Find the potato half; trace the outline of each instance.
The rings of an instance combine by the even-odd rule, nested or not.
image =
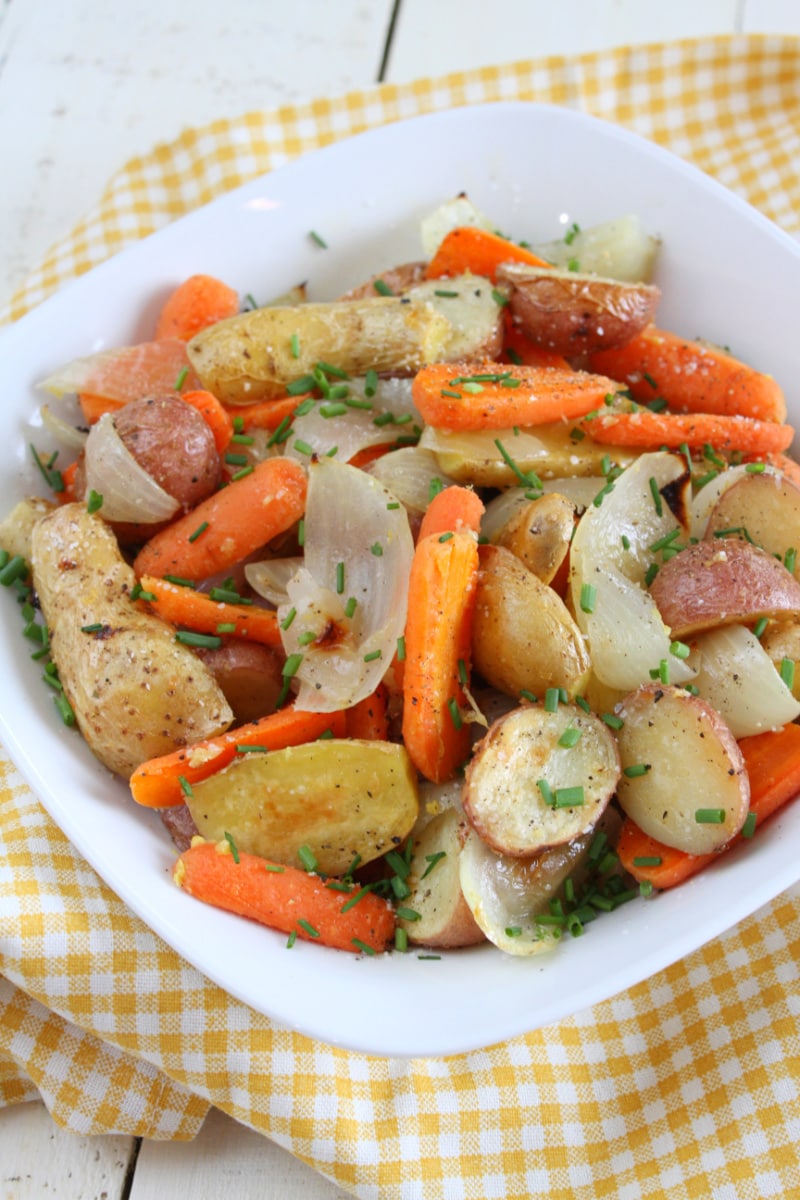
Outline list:
[[[651,684],[641,687],[624,699],[616,710],[624,722],[617,734],[623,771],[618,788],[618,803],[643,831],[664,844],[694,855],[706,854],[721,848],[739,831],[748,813],[750,789],[744,758],[731,731],[717,711],[705,701],[679,688]]]
[[[648,284],[623,282],[595,275],[548,268],[539,268],[517,263],[504,263],[497,269],[497,280],[511,287],[509,308],[515,322],[526,336],[539,345],[570,358],[624,345],[644,329],[654,318],[661,294],[659,288]]]
[[[387,742],[329,739],[262,754],[240,756],[226,769],[194,785],[188,804],[200,833],[209,841],[219,842],[228,832],[239,849],[297,867],[299,847],[309,846],[323,874],[343,875],[358,854],[366,864],[402,843],[419,815],[416,775],[404,747]]]
[[[410,943],[434,947],[450,948],[470,946],[486,940],[462,894],[459,868],[461,851],[468,829],[463,813],[457,808],[447,808],[428,821],[415,844],[408,881],[411,893],[402,904],[419,914],[419,920],[400,919],[399,923],[406,931]]]
[[[468,819],[482,840],[497,852],[527,859],[545,848],[565,843],[593,828],[614,791],[620,772],[619,754],[613,734],[599,718],[567,703],[552,712],[537,704],[516,709],[494,723],[477,748],[467,770],[463,805]]]

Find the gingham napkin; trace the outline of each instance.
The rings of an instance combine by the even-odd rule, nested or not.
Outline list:
[[[6,1105],[40,1095],[58,1122],[75,1132],[126,1132],[164,1139],[193,1137],[211,1103],[271,1137],[356,1196],[391,1200],[439,1197],[570,1200],[709,1197],[720,1200],[800,1196],[800,907],[797,887],[709,945],[634,989],[561,1023],[483,1051],[444,1059],[393,1061],[335,1050],[277,1026],[233,1000],[191,968],[136,919],[76,854],[9,763],[0,762],[0,1097]],[[576,107],[634,129],[694,161],[792,232],[800,227],[800,40],[765,36],[691,41],[482,69],[219,121],[133,161],[113,180],[99,205],[49,257],[4,315],[15,319],[71,277],[221,192],[311,149],[382,122],[456,105],[504,99],[533,99]]]

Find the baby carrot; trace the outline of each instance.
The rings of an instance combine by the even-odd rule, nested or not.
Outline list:
[[[603,404],[606,395],[616,392],[620,386],[609,378],[567,368],[506,365],[491,361],[476,363],[442,363],[426,366],[417,373],[412,384],[412,397],[427,424],[440,428],[459,431],[495,429],[537,425],[581,417]]]
[[[361,895],[355,904],[347,892],[332,888],[319,876],[298,868],[283,865],[237,849],[227,840],[216,844],[195,838],[190,848],[181,854],[172,873],[175,883],[192,896],[215,907],[246,917],[291,936],[337,949],[373,954],[383,952],[394,936],[396,915],[387,901],[370,892]]]
[[[209,635],[217,635],[223,625],[225,634],[276,648],[282,648],[281,633],[275,612],[258,606],[216,600],[209,594],[150,575],[143,575],[139,581],[152,611],[171,624]]]
[[[233,420],[232,416],[212,393],[202,389],[188,391],[179,393],[181,399],[194,408],[202,415],[212,432],[217,452],[223,454],[228,447],[234,431]]]
[[[447,533],[464,532],[479,533],[481,519],[485,510],[480,497],[470,488],[459,486],[452,486],[442,490],[431,501],[422,520],[418,536],[418,540],[434,534],[438,535]]]
[[[388,703],[388,690],[382,682],[373,693],[346,710],[345,723],[347,737],[362,740],[388,740],[389,732]]]
[[[794,431],[791,426],[744,416],[707,413],[667,413],[642,409],[636,412],[602,412],[583,422],[582,427],[595,442],[609,445],[657,449],[663,447],[678,449],[685,445],[693,450],[711,444],[717,452],[739,451],[752,455],[784,452],[793,441]]]
[[[662,397],[674,411],[741,415],[766,421],[783,422],[786,418],[786,404],[781,388],[772,377],[761,373],[738,360],[722,349],[680,337],[676,334],[650,326],[622,347],[596,352],[591,359],[591,369],[607,374],[625,383],[636,400],[647,401]]]
[[[471,636],[478,572],[478,547],[475,537],[466,533],[427,537],[417,543],[410,573],[408,611],[405,636],[405,658],[403,676],[403,739],[414,765],[429,780],[440,783],[452,777],[468,755],[470,743],[469,727],[461,718],[461,706],[464,702],[463,684],[467,682],[471,655]]]
[[[468,272],[494,280],[497,268],[502,263],[512,261],[543,267],[551,265],[530,251],[498,235],[475,226],[463,226],[452,230],[445,236],[426,270],[427,279],[456,275]]]
[[[299,406],[312,395],[310,391],[296,396],[281,396],[247,405],[237,406],[235,415],[241,417],[244,430],[259,429],[274,431],[280,427],[284,421],[289,422]]]
[[[569,364],[563,356],[553,351],[538,345],[529,339],[514,322],[506,310],[503,348],[502,357],[504,361],[512,362],[518,365],[541,367],[550,367],[555,366],[567,368]]]
[[[739,742],[745,761],[751,788],[748,822],[757,826],[800,792],[800,725],[788,724],[782,728],[743,738]],[[617,850],[623,866],[636,880],[649,882],[658,889],[666,889],[682,883],[719,857],[718,853],[694,856],[666,846],[644,833],[630,818],[625,818]],[[743,839],[741,832],[728,845],[735,845]]]
[[[79,404],[85,421],[89,425],[93,425],[107,412],[113,413],[119,410],[127,402],[87,392],[81,392],[78,397]]]
[[[302,468],[290,458],[272,457],[259,462],[250,473],[232,482],[150,539],[141,550],[134,563],[137,576],[174,574],[195,581],[210,577],[243,559],[292,526],[303,514],[306,495],[306,477]]]
[[[145,807],[156,808],[175,807],[185,802],[185,789],[224,768],[235,758],[239,747],[277,750],[310,742],[329,732],[336,737],[345,737],[345,713],[310,713],[287,706],[269,715],[217,736],[143,762],[131,776],[130,785],[134,800]]]
[[[187,342],[201,330],[225,318],[235,316],[239,311],[239,298],[237,293],[221,281],[209,275],[196,274],[184,281],[170,296],[161,311],[155,333],[156,340],[174,338]]]

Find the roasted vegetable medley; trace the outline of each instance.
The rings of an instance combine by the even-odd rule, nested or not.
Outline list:
[[[510,955],[538,955],[624,903],[679,884],[738,843],[800,789],[800,467],[787,455],[793,436],[777,381],[724,349],[659,327],[658,240],[632,216],[533,247],[505,236],[463,195],[422,222],[420,261],[396,264],[337,298],[309,301],[304,286],[261,306],[205,274],[178,282],[147,342],[74,360],[43,381],[42,423],[53,446],[32,448],[48,495],[24,498],[0,524],[0,581],[19,598],[27,633],[62,716],[110,771],[129,780],[132,800],[159,815],[176,847],[175,882],[192,895],[300,939],[360,953],[468,947],[488,940]]]

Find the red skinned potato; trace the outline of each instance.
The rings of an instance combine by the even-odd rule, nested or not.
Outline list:
[[[617,785],[620,768],[616,741],[605,722],[573,705],[559,704],[553,713],[536,704],[515,709],[495,722],[477,747],[467,769],[463,804],[468,820],[481,839],[493,850],[517,858],[528,858],[549,847],[564,844],[595,827]]]
[[[282,670],[284,657],[266,646],[234,639],[216,649],[201,649],[196,652],[214,676],[233,712],[235,721],[240,724],[255,720],[274,712],[283,685]]]
[[[343,301],[368,299],[378,295],[401,295],[425,280],[427,264],[424,260],[400,264],[372,277],[363,283],[354,287],[338,298]]]
[[[710,514],[705,536],[710,538],[725,531],[726,536],[751,540],[772,554],[783,558],[790,548],[800,552],[800,487],[784,475],[765,473],[745,473],[721,494]],[[800,553],[795,559],[794,578],[800,578]]]
[[[497,281],[510,287],[509,308],[515,322],[526,336],[539,345],[570,358],[581,356],[624,345],[643,330],[653,320],[661,294],[657,286],[641,283],[631,283],[570,271],[532,267],[525,264],[505,263],[497,271]]]
[[[616,734],[623,768],[617,793],[620,806],[641,830],[662,843],[693,855],[706,854],[722,848],[740,829],[748,814],[750,790],[743,754],[723,718],[705,701],[680,688],[651,684],[635,690],[616,707],[623,724]]]
[[[732,538],[717,538],[688,546],[661,566],[649,590],[665,623],[675,639],[684,639],[702,631],[729,624],[752,624],[762,617],[790,619],[800,615],[800,585],[781,562],[760,547]]]

